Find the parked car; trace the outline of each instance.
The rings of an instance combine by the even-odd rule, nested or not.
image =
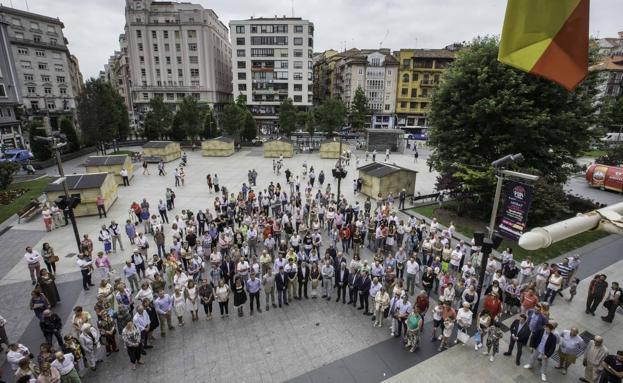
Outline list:
[[[21,164],[25,164],[29,162],[34,156],[30,151],[23,149],[11,149],[5,151],[0,157],[0,162],[8,161],[17,163]]]

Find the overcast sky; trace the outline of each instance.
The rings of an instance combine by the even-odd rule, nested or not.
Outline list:
[[[208,8],[212,8],[226,25],[232,20],[253,17],[291,16],[293,3],[295,16],[308,19],[315,24],[315,52],[330,49],[342,50],[346,48],[378,48],[380,43],[385,47],[395,50],[402,48],[439,48],[454,42],[467,41],[479,35],[497,35],[501,32],[506,2],[501,0],[295,0],[192,0]],[[64,32],[69,41],[69,50],[77,56],[85,79],[97,75],[113,51],[119,49],[118,35],[123,32],[125,0],[0,0],[3,5],[25,10],[28,2],[29,11],[61,19],[65,25]],[[623,0],[593,0],[591,4],[590,33],[598,37],[613,37],[622,30]]]

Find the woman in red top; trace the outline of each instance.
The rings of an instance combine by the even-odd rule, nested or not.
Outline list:
[[[493,321],[496,317],[501,311],[501,302],[498,296],[494,293],[491,293],[485,297],[483,305],[483,309],[487,310],[490,314],[492,319]]]
[[[342,242],[342,251],[347,254],[348,254],[348,250],[350,243],[350,237],[351,235],[349,225],[343,225],[341,230],[340,231],[340,235]]]
[[[534,295],[534,290],[529,288],[521,294],[521,312],[523,313],[527,312],[527,310],[534,308],[539,303],[539,299],[537,295],[535,293]]]

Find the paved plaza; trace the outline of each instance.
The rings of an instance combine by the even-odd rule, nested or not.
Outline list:
[[[209,322],[201,312],[199,322],[186,321],[185,327],[175,329],[165,339],[156,334],[155,348],[148,351],[144,366],[130,371],[127,354],[123,350],[105,359],[96,372],[86,371],[84,381],[89,382],[277,382],[378,382],[386,380],[393,382],[427,381],[528,382],[538,380],[536,373],[515,367],[513,359],[501,356],[493,363],[469,346],[457,346],[440,353],[436,351],[437,344],[429,341],[430,327],[428,314],[421,348],[413,354],[408,353],[389,333],[388,322],[383,329],[373,327],[370,318],[351,306],[333,301],[319,300],[293,301],[290,306],[248,316],[247,306],[243,319],[234,315],[224,320],[217,316]],[[25,344],[36,354],[43,339],[36,319],[28,307],[29,292],[32,287],[22,255],[27,244],[40,251],[43,242],[49,242],[61,258],[57,266],[57,282],[63,302],[53,310],[62,317],[67,333],[71,310],[76,305],[82,305],[92,312],[97,290],[83,291],[75,256],[76,246],[70,226],[46,233],[39,217],[27,223],[15,224],[0,236],[0,313],[7,321],[7,331],[11,340]],[[176,189],[176,208],[168,215],[177,214],[183,209],[213,208],[214,195],[208,192],[206,174],[218,174],[221,185],[234,192],[247,180],[247,171],[254,168],[258,173],[257,189],[264,190],[271,181],[285,184],[284,170],[288,168],[295,174],[300,174],[304,160],[319,173],[322,169],[335,192],[337,186],[330,174],[336,160],[321,160],[317,153],[299,155],[285,160],[281,175],[273,174],[271,159],[264,159],[261,148],[245,149],[228,158],[203,158],[199,151],[188,153],[186,185]],[[619,259],[623,238],[610,236],[577,251],[584,256],[579,274],[582,279],[575,302],[569,304],[559,299],[552,309],[553,317],[563,330],[573,325],[585,331],[606,336],[606,346],[613,352],[623,344],[623,316],[617,315],[612,325],[582,313],[589,278],[602,269],[612,281],[623,274],[623,261]],[[153,208],[164,196],[166,187],[174,187],[173,171],[179,160],[166,165],[167,177],[159,177],[155,164],[149,167],[151,175],[142,175],[142,169],[137,169],[129,187],[119,187],[119,196],[104,220],[94,216],[78,218],[80,233],[89,233],[94,240],[95,250],[102,250],[96,239],[100,225],[115,220],[121,224],[127,219],[130,203],[146,198]],[[389,162],[417,170],[416,192],[425,194],[433,192],[436,174],[428,172],[427,151],[422,149],[417,163],[410,152],[392,155]],[[349,201],[364,201],[363,197],[353,195],[352,181],[356,176],[356,159],[348,167],[349,174],[342,184],[342,192]],[[549,377],[552,382],[576,381],[581,373],[581,365],[576,363],[565,377],[551,367]],[[118,271],[133,249],[123,234],[124,250],[112,254],[111,261]],[[83,172],[84,157],[65,163],[66,174]],[[4,380],[12,381],[10,366],[4,363]],[[361,258],[372,260],[372,253],[364,247]],[[505,351],[507,345],[503,342],[500,349]],[[360,165],[366,164],[364,158],[360,158]]]

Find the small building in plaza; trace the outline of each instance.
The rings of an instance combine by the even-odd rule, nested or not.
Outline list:
[[[116,183],[119,185],[123,184],[123,180],[120,174],[121,170],[125,168],[128,172],[128,177],[130,180],[133,176],[133,164],[129,156],[124,154],[125,155],[89,156],[84,164],[87,173],[113,173]]]
[[[81,201],[74,210],[75,217],[84,216],[97,215],[98,211],[96,203],[96,199],[100,195],[104,198],[105,206],[107,212],[118,197],[118,189],[115,177],[112,173],[103,173],[77,174],[65,176],[70,196],[74,196],[79,197]],[[45,190],[48,201],[53,201],[58,198],[65,195],[62,183],[49,183]]]
[[[333,138],[325,141],[320,144],[320,158],[332,159],[336,159],[340,157],[340,143],[337,138]],[[348,147],[347,146],[342,147]]]
[[[359,177],[362,181],[362,193],[372,198],[377,198],[380,192],[384,198],[391,192],[396,199],[399,192],[405,189],[407,195],[414,195],[417,171],[409,169],[393,164],[374,162],[358,168],[359,173]]]
[[[181,150],[179,142],[167,141],[150,141],[143,145],[143,157],[158,157],[164,162],[170,162],[177,159],[181,157]]]
[[[221,136],[216,138],[208,140],[202,142],[202,156],[215,157],[227,157],[233,155],[235,151],[234,140],[232,137]]]
[[[284,137],[279,137],[272,140],[267,141],[263,144],[264,156],[266,158],[279,158],[281,155],[285,158],[292,158],[294,154],[294,146],[293,142],[289,139]]]
[[[370,153],[375,150],[379,153],[384,153],[388,148],[392,152],[404,152],[404,131],[400,129],[366,129],[366,135],[367,149]]]

